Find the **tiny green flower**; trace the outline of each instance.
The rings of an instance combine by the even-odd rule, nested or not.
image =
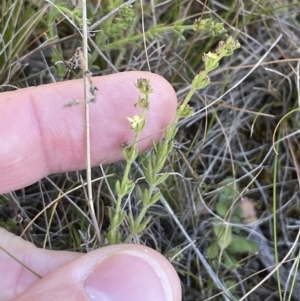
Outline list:
[[[195,76],[192,82],[192,87],[197,90],[199,89],[203,89],[205,87],[210,84],[210,79],[207,75],[206,76],[207,72],[201,71],[200,73]]]
[[[127,141],[125,141],[121,143],[120,144],[121,149],[125,149],[125,148],[129,147],[130,143]]]
[[[134,115],[133,117],[126,117],[128,121],[129,121],[131,125],[131,129],[135,131],[135,132],[139,131],[143,128],[144,124],[144,122],[145,120],[138,115]]]
[[[225,33],[226,31],[223,26],[223,23],[217,23],[215,22],[211,19],[201,19],[203,20],[196,19],[193,26],[194,26],[194,30],[203,30],[211,32],[214,35]],[[200,27],[198,24],[200,20]]]
[[[207,71],[211,71],[216,69],[219,65],[220,56],[218,54],[210,52],[207,52],[209,53],[203,55],[202,60],[204,61]]]
[[[144,97],[145,93],[147,95],[153,92],[153,91],[150,84],[150,80],[148,79],[140,78],[135,85],[139,90],[142,96],[143,95]]]
[[[143,109],[149,110],[149,106],[150,102],[148,99],[140,97],[138,102],[135,105],[135,107]]]
[[[177,110],[177,113],[180,118],[184,118],[192,116],[194,113],[194,109],[188,104],[184,105],[180,105]]]
[[[221,41],[220,41],[216,50],[216,52],[220,57],[220,59],[225,56],[229,56],[233,54],[233,51],[239,48],[240,48],[240,44],[238,40],[234,40],[231,36],[225,41],[227,42]]]

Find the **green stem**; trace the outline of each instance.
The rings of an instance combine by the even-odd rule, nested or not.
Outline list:
[[[155,36],[155,34],[168,32],[173,31],[174,31],[174,26],[168,26],[164,27],[155,27],[144,33],[138,34],[134,36],[121,39],[119,39],[109,44],[101,46],[103,50],[109,50],[119,48],[125,44],[131,43],[142,39],[145,37],[150,38]],[[181,31],[190,30],[194,30],[194,26],[192,25],[183,25],[179,27],[178,26],[178,30],[176,27],[176,30]],[[153,32],[155,33],[153,35],[152,31]]]

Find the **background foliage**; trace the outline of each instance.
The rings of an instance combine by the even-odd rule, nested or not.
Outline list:
[[[241,48],[219,62],[219,67],[210,73],[211,84],[193,94],[190,104],[197,114],[179,121],[176,139],[181,145],[181,154],[173,150],[164,167],[170,175],[160,186],[162,196],[170,207],[159,201],[147,209],[148,225],[137,235],[132,235],[127,219],[122,225],[121,241],[129,237],[131,242],[147,244],[162,253],[172,262],[182,281],[184,300],[300,300],[300,278],[298,270],[299,250],[298,243],[300,206],[299,191],[299,88],[300,2],[295,0],[225,1],[195,1],[190,0],[148,1],[133,1],[133,10],[120,9],[119,13],[107,18],[108,14],[122,5],[123,1],[112,0],[102,1],[102,9],[96,0],[88,2],[89,25],[95,30],[90,46],[89,66],[94,76],[132,70],[150,70],[163,76],[172,83],[180,102],[186,97],[195,76],[204,69],[203,54],[215,50],[220,40],[225,41],[229,35],[239,40]],[[0,5],[0,91],[63,80],[67,69],[65,64],[56,62],[70,59],[81,42],[76,26],[81,27],[81,12],[74,1],[42,1],[8,0]],[[54,249],[69,249],[84,252],[94,247],[89,241],[89,223],[82,216],[87,209],[83,190],[77,190],[39,217],[25,235],[38,246]],[[39,183],[7,195],[0,196],[0,225],[19,234],[34,216],[61,193],[69,191],[80,183],[79,174],[84,175],[83,171],[66,175],[52,175]],[[109,208],[113,207],[107,188],[101,181],[93,185],[99,221],[104,231],[109,227]],[[212,30],[195,31],[195,20],[208,19],[224,24],[227,34]],[[142,210],[139,200],[139,189],[130,195],[130,205],[125,208],[135,219]],[[141,176],[139,169],[149,154],[142,154],[134,163],[130,176],[133,180]],[[105,167],[106,174],[120,174],[124,168],[124,161]],[[229,288],[230,298],[220,292],[217,286],[218,280]],[[107,179],[112,188],[116,185],[117,176]],[[98,167],[93,170],[94,179],[103,174]],[[213,272],[215,279],[203,263],[203,257]],[[282,264],[276,273],[274,269],[278,263]],[[20,205],[17,209],[12,199]]]

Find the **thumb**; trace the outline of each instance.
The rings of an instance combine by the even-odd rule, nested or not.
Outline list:
[[[30,243],[0,228],[0,301],[7,301],[11,300],[18,301],[76,300],[85,301],[91,300],[112,301],[138,301],[181,301],[181,288],[178,276],[170,263],[161,255],[157,252],[144,246],[138,245],[116,245],[104,247],[85,254],[63,251],[52,251],[37,248]]]
[[[15,301],[28,300],[32,301],[39,300],[76,300],[127,301],[149,301],[177,301],[181,300],[181,295],[179,279],[170,263],[161,255],[155,251],[144,246],[136,245],[114,245],[95,250],[72,261],[55,270],[37,282],[27,290],[16,298]]]
[[[0,98],[0,193],[4,193],[27,186],[50,174],[84,169],[86,165],[86,156],[84,116],[84,105],[65,106],[71,101],[84,99],[83,79],[79,79],[1,93]],[[106,164],[123,159],[120,143],[133,142],[134,134],[127,119],[141,112],[135,105],[140,96],[139,90],[134,85],[141,77],[149,80],[153,91],[150,98],[151,102],[146,115],[146,125],[141,134],[138,145],[140,153],[152,146],[152,141],[158,141],[163,138],[166,126],[173,122],[176,112],[177,101],[175,92],[171,85],[161,76],[147,72],[139,72],[131,71],[99,77],[93,77],[93,83],[100,89],[96,102],[91,104],[90,118],[91,160],[92,165]]]

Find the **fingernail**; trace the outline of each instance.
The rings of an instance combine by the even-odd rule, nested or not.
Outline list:
[[[171,300],[172,296],[170,284],[166,275],[158,263],[153,258],[142,255],[121,253],[112,255],[101,261],[94,271],[86,280],[84,284],[85,290],[89,300],[98,301],[122,301],[126,300],[135,301],[155,301],[167,301]]]

